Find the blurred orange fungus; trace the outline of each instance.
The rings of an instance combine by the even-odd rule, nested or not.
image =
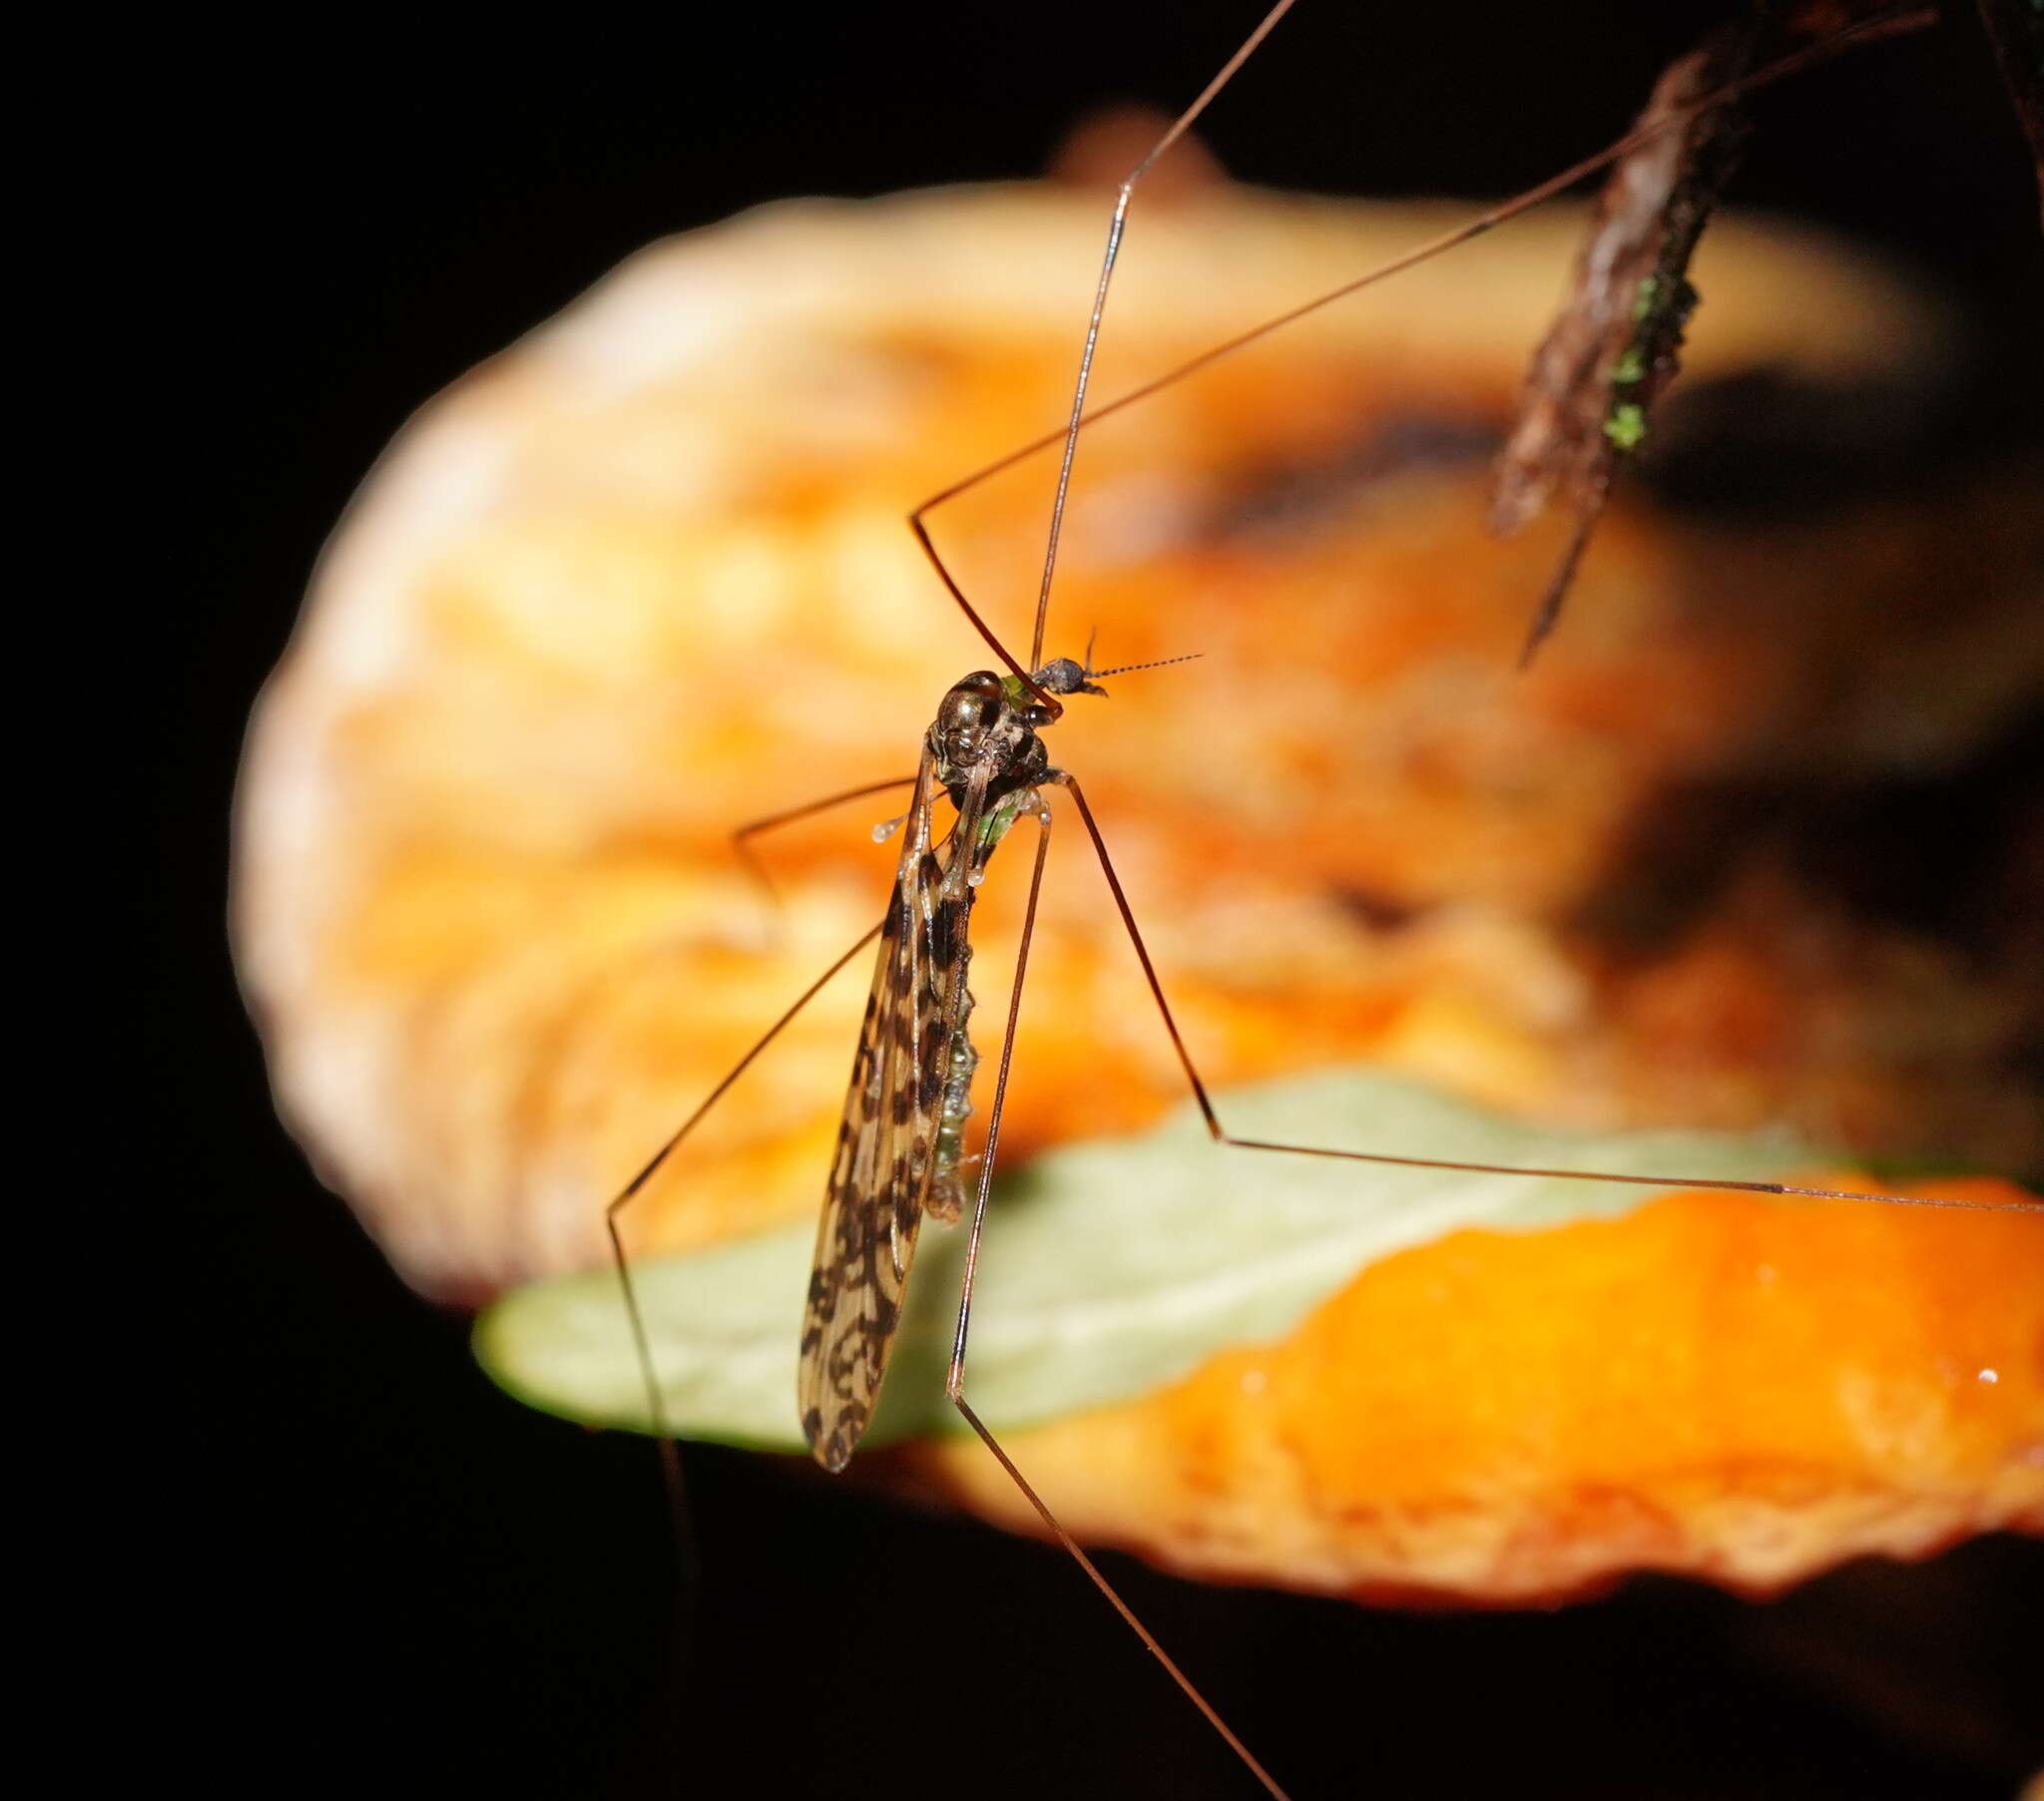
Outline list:
[[[1663,505],[1647,483],[1619,486],[1556,642],[1524,678],[1511,664],[1561,529],[1485,536],[1486,467],[1569,261],[1575,221],[1539,218],[1499,231],[1112,418],[1084,439],[1046,654],[1200,661],[1130,677],[1058,725],[1052,754],[1083,775],[1196,1056],[1215,1085],[1368,1060],[1559,1125],[1750,1126],[1778,1117],[1848,1152],[1958,1151],[1969,1168],[2018,1168],[2038,1151],[2038,1108],[2014,1057],[2037,1000],[2009,939],[1961,950],[1842,897],[1725,796],[1793,796],[1955,768],[2010,717],[2044,665],[2016,495],[2035,471],[1754,526]],[[1101,226],[1095,203],[1047,190],[996,189],[775,207],[640,254],[583,301],[420,412],[338,532],[252,733],[238,816],[237,945],[287,1118],[411,1282],[451,1300],[602,1261],[602,1204],[809,979],[877,917],[890,853],[870,841],[887,796],[763,840],[783,910],[770,915],[729,848],[735,825],[910,770],[935,697],[987,654],[943,599],[901,524],[910,504],[1060,418]],[[1162,1393],[1019,1435],[1015,1451],[1071,1526],[1199,1574],[1363,1593],[1531,1601],[1647,1565],[1762,1589],[1859,1551],[1915,1554],[1969,1530],[2044,1521],[2044,1219],[1688,1195],[1537,1234],[1459,1233],[1370,1266],[1280,1343],[1232,1350]],[[1212,189],[1144,222],[1116,292],[1096,392],[1105,397],[1438,229],[1435,213]],[[1153,1120],[1184,1086],[1078,832],[1053,855],[1002,1157]],[[1786,370],[1812,398],[1936,366],[1940,321],[1924,299],[1847,251],[1733,218],[1703,247],[1686,385]],[[696,1246],[807,1214],[817,1203],[864,992],[849,978],[807,1010],[632,1220],[635,1255]],[[1025,641],[1053,465],[1039,457],[938,512],[931,528],[997,629]],[[1021,1502],[977,1451],[947,1442],[886,1453],[874,1468],[1021,1525]],[[983,1054],[1023,885],[996,871],[981,908]]]

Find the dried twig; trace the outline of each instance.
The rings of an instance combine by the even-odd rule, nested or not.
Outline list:
[[[1572,285],[1571,296],[1533,359],[1523,391],[1519,423],[1497,462],[1490,523],[1500,535],[1518,530],[1559,492],[1576,516],[1576,530],[1543,598],[1520,655],[1523,668],[1553,628],[1620,461],[1645,439],[1652,404],[1676,372],[1686,324],[1698,297],[1686,274],[1696,243],[1739,157],[1747,128],[1738,102],[1699,111],[1685,126],[1652,137],[1617,166],[1605,186]],[[1648,130],[1744,76],[1754,63],[1765,23],[1759,20],[1719,31],[1668,68],[1656,86],[1637,127]]]

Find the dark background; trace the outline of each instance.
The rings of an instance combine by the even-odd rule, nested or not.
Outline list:
[[[584,1435],[499,1398],[468,1360],[464,1325],[409,1296],[304,1164],[269,1113],[258,1052],[233,988],[223,929],[229,793],[247,706],[284,641],[318,546],[368,463],[416,405],[651,238],[786,193],[850,193],[1035,172],[1076,117],[1108,101],[1183,102],[1248,29],[1253,5],[861,6],[818,28],[768,6],[683,16],[660,29],[593,9],[457,44],[348,14],[301,15],[301,42],[167,36],[134,176],[172,383],[170,480],[197,483],[190,542],[172,543],[138,935],[150,958],[141,1011],[163,1285],[178,1313],[170,1348],[189,1409],[151,1491],[171,1595],[145,1609],[164,1634],[151,1680],[182,1715],[158,1767],[290,1793],[330,1783],[507,1795],[734,1792],[779,1794],[1243,1794],[1249,1791],[1124,1632],[1053,1554],[958,1521],[923,1519],[757,1459],[690,1450],[705,1576],[686,1637],[688,1700],[670,1704],[674,1555],[648,1447]],[[2036,1546],[1998,1540],[1919,1570],[1849,1570],[1766,1610],[1663,1582],[1556,1615],[1416,1616],[1180,1584],[1111,1559],[1137,1607],[1302,1795],[2006,1795],[2043,1746],[2021,1740],[2012,1652],[2022,1599],[2044,1593]],[[1662,64],[1718,15],[1704,5],[1368,7],[1307,0],[1217,108],[1205,137],[1239,176],[1330,191],[1495,197],[1531,183],[1619,134]],[[1968,8],[1949,28],[1864,52],[1768,95],[1736,199],[1828,222],[1910,257],[2006,319],[2039,302],[2035,190]]]

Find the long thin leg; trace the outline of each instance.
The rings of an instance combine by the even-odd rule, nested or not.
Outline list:
[[[1290,8],[1294,0],[1278,0],[1192,104],[1174,121],[1122,183],[1118,191],[1085,338],[1059,467],[1031,641],[1030,664],[1033,669],[1041,660],[1047,612],[1078,439],[1105,309],[1135,190],[1151,167],[1194,123]]]
[[[845,802],[915,783],[916,775],[912,774],[867,784],[749,822],[735,829],[731,835],[734,855],[746,868],[761,890],[770,912],[777,917],[781,899],[765,864],[751,844],[753,837],[830,809]]]
[[[711,1110],[818,993],[877,937],[882,927],[876,923],[804,990],[802,994],[745,1054],[605,1208],[605,1225],[657,1437],[664,1471],[679,1515],[682,1495],[679,1464],[661,1396],[649,1339],[623,1241],[621,1225],[623,1213]]]
[[[1970,1210],[2044,1212],[2044,1203],[1999,1203],[1898,1195],[1778,1183],[1676,1175],[1638,1174],[1450,1160],[1236,1137],[1225,1128],[1184,1040],[1097,823],[1079,783],[1061,771],[1054,778],[1070,792],[1088,832],[1119,913],[1211,1138],[1218,1143],[1243,1148],[1402,1166],[1605,1181],[1657,1188],[1686,1188],[1877,1202],[1887,1204]]]
[[[1066,1550],[1153,1656],[1272,1797],[1288,1801],[1281,1789],[1065,1529],[992,1432],[969,1405],[965,1395],[966,1350],[981,1236],[987,1209],[1041,881],[1050,843],[1051,819],[1047,809],[1036,814],[1039,832],[981,1163],[969,1223],[954,1336],[945,1385],[946,1396],[1027,1500],[1054,1539]]]
[[[605,1226],[647,1397],[677,1552],[678,1577],[669,1665],[676,1697],[685,1695],[693,1658],[693,1606],[700,1576],[680,1452],[665,1414],[648,1332],[622,1238],[621,1219],[626,1208],[729,1089],[827,983],[873,942],[881,927],[876,924],[824,971],[742,1058],[605,1208]]]
[[[1538,206],[1659,137],[1689,126],[1699,115],[1858,46],[1927,27],[1937,22],[1934,8],[1912,7],[1868,17],[1781,58],[1627,135],[1522,194],[1417,244],[1340,285],[1204,350],[1082,415],[1078,429],[1089,427],[1323,308],[1446,251]],[[950,575],[930,543],[922,521],[938,507],[1071,436],[1070,425],[1051,430],[961,478],[924,500],[909,517],[926,555],[952,594],[964,604]],[[968,606],[967,611],[984,636],[991,638]]]
[[[1041,660],[1047,610],[1079,431],[1084,421],[1084,407],[1106,303],[1134,190],[1159,157],[1189,129],[1295,2],[1278,0],[1189,107],[1171,125],[1119,187],[1083,348],[1055,493],[1027,669],[1018,663],[969,602],[935,548],[922,516],[957,488],[926,502],[909,515],[908,526],[942,583],[972,625],[1012,673],[1029,684],[1054,720],[1062,710],[1056,699],[1035,686],[1032,673]]]

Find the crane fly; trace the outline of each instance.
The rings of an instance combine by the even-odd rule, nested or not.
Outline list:
[[[800,1330],[796,1416],[814,1459],[831,1473],[845,1469],[872,1416],[898,1326],[923,1215],[965,1224],[967,1238],[944,1393],[1041,1520],[1266,1791],[1281,1798],[1281,1789],[1076,1543],[966,1398],[966,1354],[974,1285],[1031,940],[1053,824],[1048,790],[1062,789],[1075,809],[1211,1141],[1251,1151],[1383,1164],[1908,1205],[2043,1210],[1782,1183],[1464,1162],[1232,1135],[1189,1049],[1081,782],[1051,761],[1042,736],[1074,695],[1103,696],[1098,679],[1155,664],[1100,671],[1072,659],[1039,662],[1077,446],[1083,428],[1329,302],[1491,227],[1735,93],[1774,79],[1847,43],[1920,22],[1920,13],[1880,15],[1708,95],[1454,231],[1203,353],[1089,412],[1093,360],[1133,194],[1147,170],[1182,136],[1292,6],[1280,0],[1147,155],[1118,190],[1067,423],[930,497],[907,520],[920,550],[955,606],[999,661],[951,685],[923,736],[916,773],[836,794],[744,826],[735,836],[742,856],[754,835],[864,796],[907,786],[907,811],[874,834],[901,838],[885,915],[821,974],[736,1065],[605,1210],[611,1248],[656,1430],[676,1497],[680,1471],[620,1224],[631,1203],[705,1116],[827,983],[877,941],[876,964],[827,1178]],[[933,544],[925,519],[943,503],[1054,444],[1062,447],[1028,658],[1018,658],[986,622]],[[983,1143],[976,1154],[965,1147],[979,1058],[971,1039],[971,913],[996,851],[1024,820],[1038,831]]]
[[[1042,697],[1105,693],[1079,664],[1061,659],[1037,671],[1029,683],[981,670],[951,687],[928,730],[908,812],[900,822],[902,844],[819,1224],[800,1343],[798,1402],[802,1432],[818,1462],[833,1473],[845,1467],[870,1418],[901,1315],[902,1298],[923,1213],[954,1223],[963,1211],[964,1130],[977,1057],[969,1035],[972,906],[994,853],[1020,819],[1031,817],[1047,830],[1048,812],[1039,788],[1066,779],[1049,761],[1039,731],[1057,717]],[[933,819],[938,794],[948,795],[957,816],[939,839]]]

